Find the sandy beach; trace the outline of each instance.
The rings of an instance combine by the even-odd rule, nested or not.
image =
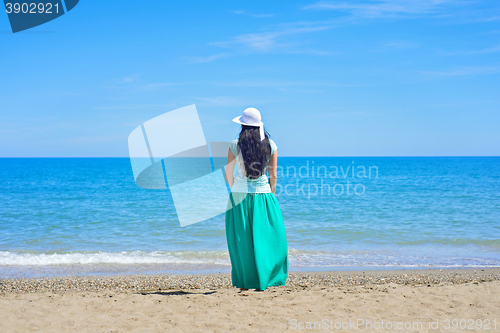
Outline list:
[[[72,277],[5,280],[0,281],[0,320],[3,332],[159,332],[163,331],[186,332],[265,331],[273,332],[290,331],[349,331],[384,332],[390,331],[423,332],[500,331],[500,269],[486,269],[372,271],[309,273],[291,273],[286,286],[270,288],[264,292],[244,291],[231,287],[230,276],[226,274],[204,275],[177,275],[85,277]]]

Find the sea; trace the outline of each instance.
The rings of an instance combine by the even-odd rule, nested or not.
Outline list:
[[[500,267],[500,157],[279,157],[277,196],[282,211],[288,239],[290,271],[328,271],[345,270]],[[201,222],[181,227],[170,190],[147,190],[136,185],[129,158],[0,158],[0,279],[26,277],[75,275],[145,274],[169,273],[174,274],[229,273],[231,269],[225,234],[224,213]]]

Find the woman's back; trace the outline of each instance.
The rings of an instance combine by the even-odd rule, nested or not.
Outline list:
[[[253,193],[268,193],[272,191],[269,184],[269,180],[265,172],[259,177],[254,179],[247,177],[246,172],[243,156],[241,151],[238,146],[239,139],[237,138],[230,143],[230,148],[235,157],[237,166],[237,171],[232,189],[232,192]],[[271,157],[277,150],[277,146],[273,140],[269,138],[269,142],[271,149]],[[268,159],[267,163],[270,161]]]

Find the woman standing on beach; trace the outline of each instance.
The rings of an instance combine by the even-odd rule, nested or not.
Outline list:
[[[231,188],[231,192],[225,217],[226,235],[232,268],[232,284],[238,288],[263,290],[271,286],[284,286],[288,275],[288,251],[286,235],[282,214],[275,195],[277,176],[277,146],[264,130],[260,112],[254,108],[249,108],[244,111],[242,116],[236,117],[233,121],[242,125],[239,137],[230,143],[226,173],[226,178]],[[233,178],[235,164],[237,164],[237,175]],[[266,174],[267,168],[269,172],[269,180]]]

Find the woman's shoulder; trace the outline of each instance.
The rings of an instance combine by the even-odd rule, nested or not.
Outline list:
[[[239,138],[237,138],[233,140],[230,142],[230,145],[232,148],[237,146],[239,141]]]
[[[277,149],[277,146],[273,139],[269,138],[269,142],[271,147],[271,155],[275,153]]]
[[[234,153],[232,154],[236,154],[236,148],[238,144],[239,138],[237,138],[235,139],[229,143],[229,146],[231,150]]]

